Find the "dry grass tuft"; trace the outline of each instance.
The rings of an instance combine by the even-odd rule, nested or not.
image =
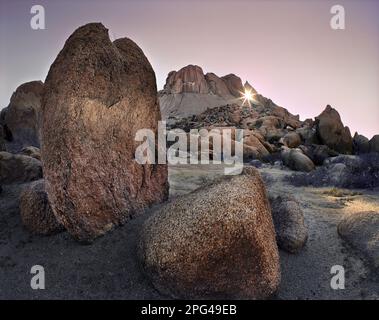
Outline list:
[[[342,198],[343,197],[350,197],[360,195],[362,195],[362,193],[356,191],[352,191],[341,189],[335,187],[324,191],[323,194],[325,195]]]

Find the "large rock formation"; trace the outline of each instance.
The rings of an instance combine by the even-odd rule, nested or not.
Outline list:
[[[216,74],[212,73],[207,73],[205,76],[209,89],[210,92],[218,96],[225,98],[227,100],[236,98],[231,94],[231,93],[226,83],[223,79],[218,77]]]
[[[268,160],[277,157],[282,146],[302,149],[292,152],[290,167],[296,167],[300,170],[310,171],[314,168],[313,164],[322,165],[325,159],[340,154],[361,154],[371,152],[379,152],[379,135],[373,137],[371,141],[363,136],[356,134],[352,140],[349,128],[344,126],[338,112],[329,105],[317,118],[301,121],[299,115],[293,115],[286,109],[277,105],[271,100],[260,94],[247,82],[243,86],[240,77],[232,74],[223,77],[219,77],[213,73],[208,73],[204,76],[201,67],[191,65],[181,69],[177,72],[171,72],[167,79],[165,89],[160,92],[161,109],[170,128],[180,128],[188,132],[192,129],[215,127],[233,127],[239,129],[252,130],[264,138],[260,141],[269,153],[275,154],[264,159]],[[257,157],[258,152],[247,146],[245,150],[245,161]],[[253,93],[249,103],[245,103],[243,91]]]
[[[280,280],[280,268],[278,252],[270,209],[264,185],[257,171],[250,167],[243,175],[224,180],[211,186],[200,189],[166,204],[147,220],[141,234],[141,238],[138,252],[144,269],[156,288],[163,293],[178,298],[210,298],[229,299],[233,298],[262,299],[269,297],[277,290]]]
[[[32,146],[39,147],[40,145],[39,133],[41,101],[43,93],[43,83],[40,81],[32,81],[19,86],[12,96],[8,107],[2,111],[1,122],[5,130],[6,150],[12,152],[19,152],[23,147]]]
[[[232,74],[226,76],[221,78],[213,73],[208,73],[204,75],[202,68],[194,65],[189,65],[177,71],[171,71],[168,75],[164,89],[159,93],[160,105],[163,118],[176,117],[182,117],[200,114],[208,109],[225,105],[229,103],[241,103],[241,93],[243,90],[242,82],[240,78]]]
[[[353,149],[353,144],[351,134],[349,128],[344,126],[341,120],[339,113],[329,105],[328,105],[324,111],[316,118],[316,131],[321,143],[326,145],[337,152],[347,154],[351,154]]]
[[[3,184],[21,183],[36,180],[42,178],[42,165],[40,161],[32,157],[24,155],[14,154],[6,152],[0,152],[0,183]]]
[[[22,222],[25,228],[33,234],[44,235],[50,235],[64,230],[63,226],[58,222],[49,204],[44,185],[44,180],[39,180],[32,183],[21,192],[20,199],[20,211]]]
[[[69,38],[50,69],[45,84],[45,93],[42,105],[43,112],[42,127],[42,155],[47,191],[52,208],[57,218],[76,239],[89,241],[109,230],[114,226],[124,222],[134,214],[149,205],[165,200],[168,192],[167,171],[166,165],[139,164],[134,160],[136,148],[142,143],[135,141],[136,131],[144,128],[152,130],[156,133],[160,114],[157,96],[155,74],[149,62],[142,51],[134,42],[127,38],[119,39],[112,43],[109,38],[107,29],[101,23],[91,23],[77,29]]]
[[[192,65],[183,68],[177,72],[175,71],[170,72],[167,78],[164,88],[173,94],[184,93],[197,93],[204,94],[209,93],[209,88],[202,69],[201,67]]]

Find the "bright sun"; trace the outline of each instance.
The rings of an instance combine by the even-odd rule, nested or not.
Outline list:
[[[250,104],[250,103],[253,99],[254,94],[249,90],[245,90],[245,91],[242,95],[243,100],[244,98],[243,104],[245,104],[245,102],[248,102],[249,106]]]

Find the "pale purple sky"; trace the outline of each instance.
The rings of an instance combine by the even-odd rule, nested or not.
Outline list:
[[[200,65],[206,72],[213,72],[221,76],[232,72],[249,81],[260,93],[304,119],[317,116],[329,103],[340,112],[343,122],[350,127],[353,135],[356,130],[370,137],[379,131],[379,1],[375,0],[258,0],[225,1],[207,0],[198,1],[150,0],[127,1],[71,0],[33,0],[0,0],[0,108],[6,106],[13,91],[23,82],[34,80],[44,80],[50,66],[69,35],[79,26],[89,22],[102,22],[110,31],[111,38],[130,37],[142,48],[152,64],[157,76],[158,88],[162,88],[168,72],[190,64]],[[30,28],[30,7],[35,4],[42,4],[46,10],[46,30],[35,31]],[[336,4],[344,5],[346,13],[346,30],[332,30],[329,23],[332,16],[329,9]]]

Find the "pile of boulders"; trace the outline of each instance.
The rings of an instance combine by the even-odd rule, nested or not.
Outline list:
[[[301,122],[298,116],[291,115],[286,109],[275,105],[272,101],[257,94],[256,99],[250,106],[242,106],[234,104],[209,109],[202,113],[185,118],[173,119],[169,122],[169,129],[179,128],[189,133],[192,129],[206,129],[223,128],[244,129],[244,161],[258,160],[267,161],[278,158],[274,154],[279,154],[283,164],[293,170],[309,172],[313,170],[318,166],[322,166],[325,160],[331,157],[335,157],[341,154],[360,154],[374,152],[378,152],[379,135],[375,136],[370,140],[356,133],[353,140],[349,128],[344,126],[337,111],[328,105],[324,111],[314,120],[310,119]],[[255,136],[265,148],[265,152],[249,152],[250,136]],[[252,147],[257,147],[255,142]]]
[[[218,127],[237,126],[243,122],[251,121],[259,115],[253,108],[246,106],[242,106],[242,107],[237,104],[227,104],[227,105],[209,109],[202,113],[198,115],[194,115],[190,117],[177,119],[177,121],[169,123],[168,129],[172,129],[179,128],[184,130],[188,132],[192,129],[199,129],[214,126]]]

